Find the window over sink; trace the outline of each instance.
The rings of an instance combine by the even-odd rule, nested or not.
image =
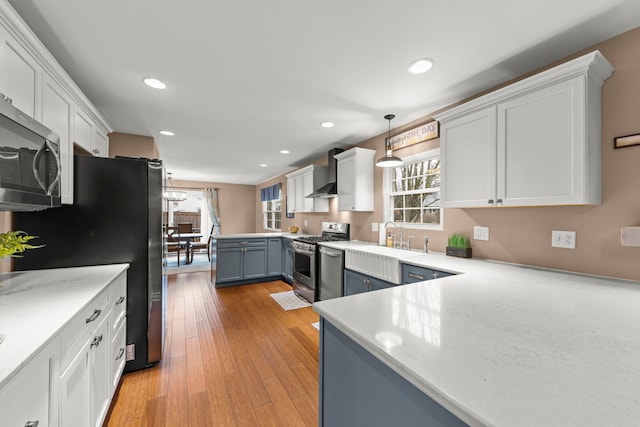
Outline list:
[[[385,221],[393,221],[397,223],[403,223],[412,228],[443,230],[440,187],[441,183],[440,172],[440,150],[436,149],[408,157],[403,158],[404,162],[402,166],[385,169],[384,174],[384,189]]]

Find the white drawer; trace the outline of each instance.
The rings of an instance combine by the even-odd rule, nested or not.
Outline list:
[[[111,392],[114,393],[117,386],[125,366],[126,360],[126,318],[117,330],[113,336],[111,351],[112,360],[111,361]]]
[[[61,332],[61,361],[60,368],[62,372],[80,348],[100,324],[106,316],[110,315],[111,305],[110,307],[111,292],[110,287],[104,290],[95,298],[78,314],[69,323]]]
[[[126,270],[111,283],[111,301],[113,313],[113,322],[112,326],[114,332],[118,329],[126,317],[127,297],[126,274]],[[111,334],[115,337],[115,332]]]

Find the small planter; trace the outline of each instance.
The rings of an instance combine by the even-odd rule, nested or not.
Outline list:
[[[466,258],[471,258],[472,256],[472,248],[470,247],[465,248],[451,247],[447,246],[446,249],[446,255],[451,256]]]

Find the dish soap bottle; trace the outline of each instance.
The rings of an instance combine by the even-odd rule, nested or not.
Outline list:
[[[390,232],[388,232],[386,242],[386,246],[389,247],[393,247],[393,240],[394,240]]]

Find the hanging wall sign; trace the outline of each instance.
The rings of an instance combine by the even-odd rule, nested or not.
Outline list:
[[[439,137],[439,123],[434,120],[394,136],[390,137],[390,146],[392,150],[399,149]]]

